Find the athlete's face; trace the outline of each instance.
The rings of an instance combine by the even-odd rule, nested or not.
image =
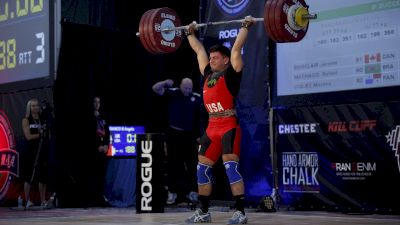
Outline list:
[[[223,55],[219,52],[211,52],[210,54],[209,61],[211,69],[213,72],[217,72],[222,71],[225,69],[229,62],[229,58],[228,57]]]

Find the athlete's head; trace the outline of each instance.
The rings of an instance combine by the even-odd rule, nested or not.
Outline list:
[[[192,92],[193,87],[193,83],[191,79],[189,78],[185,78],[183,79],[182,80],[180,85],[180,89],[184,96],[189,96]]]
[[[217,72],[225,70],[228,65],[230,61],[230,50],[225,46],[218,44],[217,45],[211,46],[209,50],[209,55],[210,53],[209,60],[210,66],[212,71]]]

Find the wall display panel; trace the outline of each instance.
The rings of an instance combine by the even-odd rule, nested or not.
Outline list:
[[[275,92],[276,98],[274,102],[278,105],[292,105],[322,103],[354,102],[376,100],[381,101],[394,97],[389,95],[387,90],[398,90],[400,86],[400,19],[400,2],[393,0],[361,0],[347,1],[309,0],[308,3],[312,12],[318,14],[318,19],[311,21],[306,37],[298,43],[284,43],[276,45],[276,87]]]
[[[50,23],[50,12],[49,1],[41,0],[0,0],[0,84],[8,83],[46,77],[50,75]]]

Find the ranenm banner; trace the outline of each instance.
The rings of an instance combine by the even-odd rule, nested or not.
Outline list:
[[[245,183],[246,201],[251,202],[258,202],[263,197],[270,194],[272,190],[272,170],[270,154],[269,132],[268,109],[268,43],[268,39],[262,21],[250,26],[247,40],[242,50],[244,64],[243,75],[239,95],[237,101],[237,111],[239,120],[242,130],[242,139],[240,165],[240,169]],[[225,0],[210,0],[208,1],[203,1],[203,6],[206,10],[205,15],[201,22],[207,22],[222,21],[242,19],[249,15],[256,17],[263,17],[264,7],[265,1],[237,0],[233,1]],[[215,44],[222,44],[231,49],[241,26],[239,22],[214,26],[210,26],[200,29],[201,36],[206,49]]]
[[[400,102],[383,102],[381,103],[369,103],[342,105],[332,105],[282,109],[275,109],[275,135],[278,171],[279,192],[281,197],[281,204],[292,206],[299,209],[325,209],[355,212],[373,212],[400,213],[400,158]]]

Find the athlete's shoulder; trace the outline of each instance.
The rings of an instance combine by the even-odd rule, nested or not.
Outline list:
[[[235,74],[242,74],[242,71],[235,71],[232,65],[229,65],[226,71],[226,72],[228,75]]]

